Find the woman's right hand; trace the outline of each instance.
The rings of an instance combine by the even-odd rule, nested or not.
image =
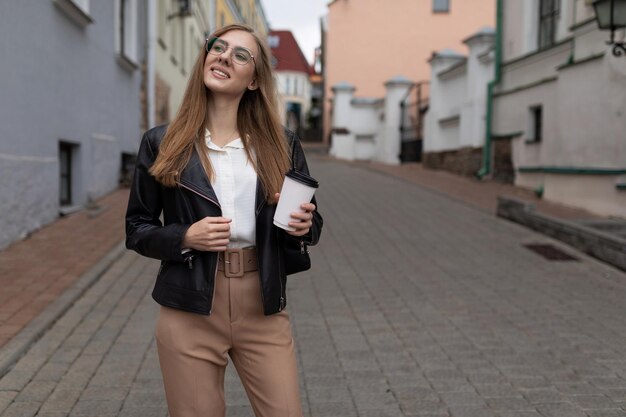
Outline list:
[[[218,252],[225,251],[229,242],[230,234],[230,222],[233,220],[223,217],[206,217],[192,224],[187,231],[184,238],[182,247],[193,249],[200,251],[213,251]]]

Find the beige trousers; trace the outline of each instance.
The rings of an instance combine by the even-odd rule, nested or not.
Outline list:
[[[264,317],[262,304],[258,271],[248,272],[238,278],[226,278],[222,271],[218,271],[216,278],[215,296],[211,316],[206,316],[161,306],[156,329],[156,338],[159,358],[170,417],[225,417],[224,374],[230,356],[248,396],[256,417],[302,417],[294,344],[288,315],[286,311]]]

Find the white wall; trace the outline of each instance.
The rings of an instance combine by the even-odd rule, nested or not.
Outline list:
[[[400,151],[400,103],[413,83],[409,80],[401,76],[396,76],[385,83],[387,92],[384,98],[354,98],[355,87],[345,82],[340,83],[332,87],[333,94],[332,135],[330,154],[335,157],[350,160],[359,160],[376,161],[391,164],[398,164]]]
[[[467,147],[481,147],[484,142],[487,86],[495,74],[491,49],[494,41],[493,30],[486,29],[465,40],[470,50],[467,59],[448,53],[435,54],[431,62],[432,67],[429,110],[426,116],[423,148],[424,152],[437,152],[455,150]]]

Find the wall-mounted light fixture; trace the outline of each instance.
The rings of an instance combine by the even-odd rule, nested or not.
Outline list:
[[[192,0],[177,0],[176,2],[178,5],[177,10],[173,13],[167,16],[168,21],[169,20],[176,17],[188,17],[192,15]]]
[[[619,29],[626,28],[626,0],[594,0],[593,4],[599,29],[611,31],[610,40],[606,43],[613,47],[612,52],[614,56],[621,56],[626,54],[626,45],[624,41],[615,42],[615,31]]]

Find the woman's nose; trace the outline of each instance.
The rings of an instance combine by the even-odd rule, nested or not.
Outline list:
[[[232,61],[232,50],[231,48],[227,48],[219,57],[219,60],[222,61],[226,62],[230,64]]]

